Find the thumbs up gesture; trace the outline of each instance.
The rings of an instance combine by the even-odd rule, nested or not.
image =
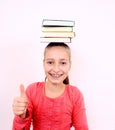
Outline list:
[[[13,102],[13,110],[14,114],[19,116],[23,118],[24,118],[26,117],[26,113],[28,101],[26,94],[25,89],[23,85],[20,85],[20,96],[15,98]]]

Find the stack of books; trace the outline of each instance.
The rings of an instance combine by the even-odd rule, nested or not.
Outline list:
[[[44,42],[48,43],[46,42],[61,42],[70,43],[72,38],[76,37],[75,36],[75,31],[74,33],[73,28],[75,25],[75,21],[69,20],[61,20],[43,19],[42,24],[42,32],[41,36],[42,34],[41,38],[40,36],[41,42],[45,43]]]

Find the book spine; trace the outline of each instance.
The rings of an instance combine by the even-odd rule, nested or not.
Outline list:
[[[52,38],[44,37],[40,37],[42,43],[43,43],[47,42],[45,43],[53,42],[61,42],[70,43],[71,42],[71,38],[63,38],[51,37]]]
[[[42,32],[72,32],[73,31],[73,27],[42,27]]]
[[[75,32],[45,32],[41,35],[44,37],[71,37],[71,38],[75,37]]]
[[[50,26],[48,27],[63,27],[61,26],[65,27],[68,26],[73,27],[75,25],[75,21],[63,20],[50,20],[44,19],[42,22],[42,26],[46,27]]]

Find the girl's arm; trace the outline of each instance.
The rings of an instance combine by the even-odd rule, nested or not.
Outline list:
[[[86,111],[84,103],[84,99],[82,93],[80,92],[81,93],[77,94],[76,93],[77,97],[75,95],[74,101],[73,116],[73,125],[75,128],[75,130],[89,130],[88,127],[88,125],[86,115]]]

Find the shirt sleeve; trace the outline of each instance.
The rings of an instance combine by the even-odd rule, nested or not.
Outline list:
[[[28,90],[27,88],[26,92],[29,102],[27,108],[27,114],[26,118],[23,119],[19,116],[15,116],[13,120],[13,123],[12,130],[30,130],[30,128],[32,120],[33,106],[31,100],[30,96],[31,98],[31,96],[29,88]]]
[[[89,130],[88,127],[86,115],[86,111],[84,102],[84,98],[81,92],[79,91],[75,93],[74,94],[74,99],[72,100],[74,100],[73,115],[73,125],[75,128],[75,130]]]

